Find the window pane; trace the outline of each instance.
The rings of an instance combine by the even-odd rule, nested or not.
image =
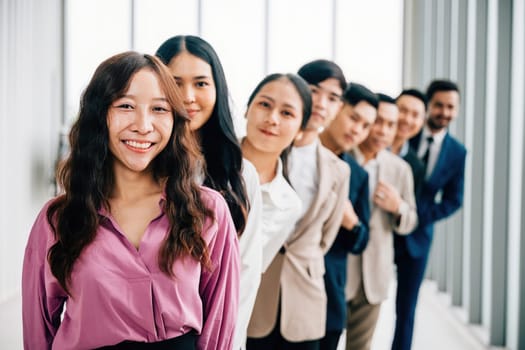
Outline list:
[[[135,9],[134,14],[135,20],[134,25],[135,29],[134,32],[135,36],[134,49],[140,52],[153,54],[160,45],[167,39],[176,35],[181,35],[196,34],[198,29],[198,24],[197,1],[177,0],[135,0]]]
[[[403,0],[371,0],[364,2],[343,1],[337,1],[337,29],[336,60],[342,67],[348,80],[362,83],[376,92],[383,92],[388,94],[397,95],[400,91],[402,82],[403,14]]]
[[[213,45],[223,65],[230,92],[237,131],[240,136],[245,134],[244,113],[247,100],[251,91],[264,74],[264,0],[249,1],[235,0],[202,0],[202,37]]]
[[[270,5],[269,12],[269,72],[296,72],[305,63],[312,60],[321,58],[332,59],[332,22],[333,10],[332,1],[320,0],[290,0],[286,1],[274,0],[269,0]]]
[[[66,4],[66,41],[65,45],[66,83],[65,91],[66,99],[66,118],[70,120],[75,119],[78,111],[80,95],[99,64],[105,59],[114,54],[130,49],[130,0],[92,0],[88,1],[78,0],[69,0]]]

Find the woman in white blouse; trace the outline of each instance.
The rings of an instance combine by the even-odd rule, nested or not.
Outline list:
[[[296,74],[270,74],[260,82],[249,97],[246,114],[247,124],[247,133],[241,144],[244,157],[254,164],[259,176],[263,201],[262,235],[263,243],[263,270],[264,272],[287,238],[287,233],[291,232],[301,212],[301,201],[289,183],[287,172],[287,160],[293,142],[302,132],[310,116],[312,103],[310,90],[305,81]]]
[[[258,175],[252,164],[242,157],[241,149],[235,133],[229,103],[229,95],[226,80],[220,60],[211,45],[200,37],[192,36],[175,36],[165,41],[155,53],[168,67],[181,90],[186,111],[191,120],[190,127],[199,141],[206,163],[203,184],[220,192],[227,202],[238,233],[241,258],[241,275],[239,295],[239,309],[233,349],[237,350],[244,346],[247,326],[253,307],[261,276],[262,252],[260,238],[260,224],[262,206]]]
[[[309,86],[302,78],[294,74],[271,74],[262,80],[252,93],[249,99],[246,115],[247,121],[247,134],[242,143],[243,156],[254,164],[259,175],[263,200],[262,236],[263,240],[263,271],[267,268],[293,230],[301,212],[301,200],[290,185],[287,176],[287,158],[294,140],[300,136],[310,117],[312,102]],[[253,326],[257,321],[258,313],[255,309],[249,324],[247,348],[257,348],[258,339],[251,338]]]

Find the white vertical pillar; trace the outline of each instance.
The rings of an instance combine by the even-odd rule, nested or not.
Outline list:
[[[491,71],[490,76],[494,93],[486,95],[491,102],[491,108],[488,108],[488,113],[487,139],[493,141],[487,145],[491,150],[486,149],[491,157],[492,168],[487,168],[492,188],[492,194],[489,208],[491,209],[491,225],[486,227],[492,256],[490,267],[490,272],[492,276],[491,290],[490,345],[504,346],[506,341],[507,299],[505,288],[508,280],[507,261],[507,253],[509,221],[508,222],[510,188],[509,175],[510,162],[509,155],[511,148],[508,137],[511,133],[510,109],[512,50],[512,0],[500,0],[495,5],[489,4],[489,18],[495,14],[495,22],[489,21],[489,25],[494,24],[493,31],[488,31],[494,39],[493,46],[495,53],[489,52],[492,62],[487,65]]]
[[[511,71],[510,75],[511,79],[510,133],[509,158],[509,174],[508,223],[508,245],[507,266],[508,272],[507,295],[506,342],[506,346],[511,349],[518,349],[519,320],[520,316],[520,266],[522,270],[524,265],[520,265],[521,225],[523,219],[521,215],[522,211],[523,176],[524,120],[525,111],[524,104],[525,88],[524,84],[525,72],[523,62],[525,62],[525,26],[523,20],[525,16],[525,0],[514,0],[512,4],[512,14]]]
[[[479,270],[472,261],[472,255],[480,255],[480,252],[473,252],[471,243],[475,235],[472,234],[472,207],[474,204],[472,200],[473,192],[473,159],[475,151],[473,146],[476,121],[475,114],[475,86],[476,78],[475,74],[476,62],[476,0],[467,0],[466,27],[466,42],[465,89],[463,100],[465,124],[465,134],[464,143],[468,152],[466,160],[465,179],[470,179],[465,184],[464,193],[463,216],[464,214],[463,227],[463,274],[462,304],[470,315],[471,312],[472,294],[476,288],[480,290],[480,286],[472,281],[472,275],[477,273],[481,277],[480,273],[475,270]]]
[[[492,207],[494,198],[493,177],[495,150],[495,137],[494,133],[496,113],[496,87],[497,73],[496,69],[497,61],[497,0],[488,0],[487,17],[487,49],[485,110],[486,108],[485,121],[484,149],[484,194],[483,199],[485,211],[483,218],[483,323],[489,329],[491,325],[492,311],[491,303],[492,297],[492,266],[493,256],[492,252],[493,222]]]

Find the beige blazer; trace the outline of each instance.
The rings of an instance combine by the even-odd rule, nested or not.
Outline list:
[[[284,245],[285,253],[278,253],[262,277],[248,331],[248,337],[260,338],[266,336],[275,328],[279,306],[281,308],[280,327],[281,335],[289,341],[304,341],[322,338],[325,334],[326,316],[326,296],[324,282],[324,256],[334,241],[342,220],[344,203],[348,195],[350,170],[348,165],[319,144],[317,152],[317,160],[319,175],[319,187],[317,195],[302,219],[297,224],[296,228]]]
[[[394,263],[393,230],[402,235],[411,233],[417,224],[417,216],[413,185],[413,176],[409,165],[402,158],[385,150],[377,154],[378,168],[378,180],[386,182],[396,187],[403,201],[400,207],[400,219],[397,223],[393,215],[375,206],[371,206],[371,215],[369,225],[369,243],[361,255],[349,255],[347,267],[346,299],[350,300],[355,296],[362,280],[367,301],[371,304],[378,304],[387,298],[389,286],[393,277]]]

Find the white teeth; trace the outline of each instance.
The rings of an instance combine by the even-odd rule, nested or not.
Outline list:
[[[142,149],[146,149],[148,148],[153,144],[150,142],[140,142],[128,140],[124,142],[131,147]]]

